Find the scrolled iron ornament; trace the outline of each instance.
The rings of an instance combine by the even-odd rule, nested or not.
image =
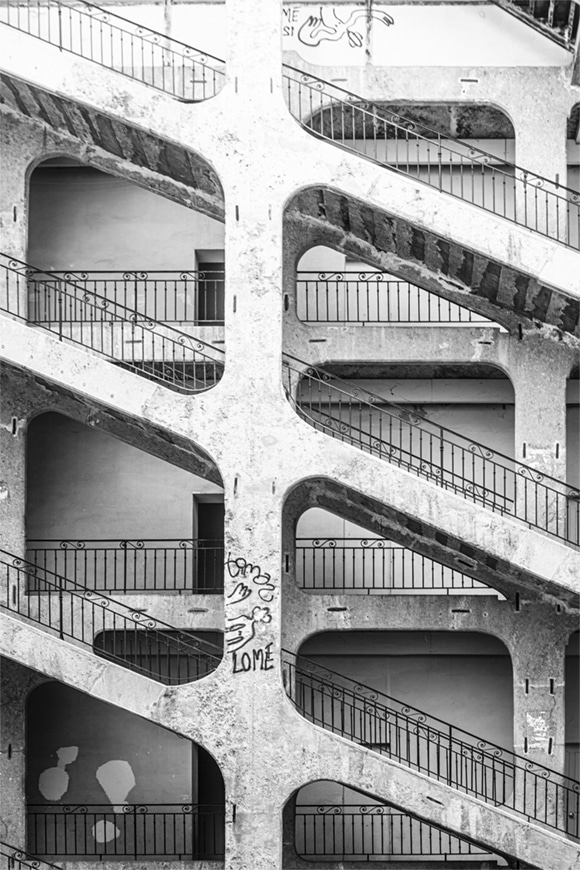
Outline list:
[[[359,813],[362,815],[383,815],[388,812],[388,808],[384,806],[378,805],[359,805]]]
[[[183,804],[185,805],[181,805],[181,812],[185,814],[191,814],[193,811],[193,805],[191,804]]]
[[[308,75],[309,74],[303,74],[298,78],[298,83],[303,84],[322,93],[325,89],[325,83],[321,80]]]
[[[65,540],[59,542],[59,548],[65,550],[71,549],[79,550],[83,550],[86,546],[85,542],[81,541],[69,541]]]
[[[473,454],[485,459],[492,459],[495,455],[494,451],[487,447],[476,442],[473,442],[468,445],[467,450]]]
[[[102,596],[98,596],[94,590],[86,589],[82,592],[82,596],[88,600],[93,604],[102,608],[105,609],[109,608],[111,604],[111,600],[106,598]],[[98,597],[101,600],[97,600]]]
[[[467,156],[473,161],[483,165],[489,165],[491,161],[491,155],[481,152],[474,148],[469,148],[467,152]]]
[[[427,715],[407,705],[403,705],[401,708],[401,714],[410,719],[417,724],[422,724],[426,723],[427,719]]]
[[[541,472],[531,468],[528,466],[518,466],[517,470],[517,474],[520,476],[530,480],[531,482],[538,483],[542,482],[544,479],[544,474]]]
[[[65,805],[63,808],[63,814],[74,814],[78,813],[83,814],[88,814],[88,807],[85,805]]]
[[[545,183],[546,179],[534,175],[524,170],[520,174],[520,180],[524,182],[524,184],[528,184],[533,187],[540,189],[544,188]]]
[[[151,617],[147,616],[140,611],[135,610],[128,613],[127,618],[140,625],[148,629],[156,629],[158,624],[156,620]]]
[[[125,271],[122,276],[123,280],[141,280],[145,281],[149,279],[149,273],[145,271]]]
[[[62,278],[66,281],[71,281],[80,280],[85,281],[89,279],[89,273],[85,271],[81,272],[72,272],[68,271],[62,273]]]
[[[27,562],[23,559],[19,557],[12,557],[12,566],[16,568],[19,571],[29,576],[34,577],[38,576],[38,566],[33,565]]]
[[[312,546],[315,548],[325,548],[327,547],[331,549],[337,547],[337,541],[334,539],[312,539]]]
[[[134,541],[128,540],[121,540],[119,544],[120,549],[128,550],[133,549],[137,550],[145,548],[145,544],[143,540],[138,540]]]
[[[8,860],[18,861],[20,863],[24,863],[27,867],[36,868],[41,868],[43,863],[40,859],[30,856],[22,850],[18,849],[10,849],[11,853]]]
[[[317,280],[322,281],[345,281],[344,273],[340,272],[327,273],[325,272],[319,272],[318,275]]]
[[[344,812],[344,808],[339,805],[317,805],[317,814],[328,815],[328,814],[335,815],[342,815]]]
[[[360,547],[367,549],[382,549],[387,547],[387,541],[383,539],[377,538],[371,539],[360,539]]]

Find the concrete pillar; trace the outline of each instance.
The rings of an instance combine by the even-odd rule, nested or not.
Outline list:
[[[535,105],[542,105],[542,113],[546,113],[545,123],[538,125],[534,118],[534,114],[524,100],[517,117],[513,118],[516,134],[516,165],[529,173],[525,178],[521,171],[517,172],[518,183],[516,187],[516,212],[519,220],[534,229],[564,241],[566,237],[567,225],[566,196],[558,187],[566,186],[567,176],[566,132],[566,108],[550,93],[551,82],[547,82],[546,92],[542,93],[534,90],[533,96]],[[547,178],[552,183],[545,183],[534,177]]]
[[[44,677],[10,660],[4,660],[2,664],[1,682],[3,703],[3,714],[1,718],[1,741],[2,751],[0,755],[1,775],[2,782],[0,814],[2,819],[2,839],[10,845],[22,849],[26,848],[25,835],[25,726],[26,698],[31,689],[45,681]]]
[[[15,393],[14,385],[10,381],[6,368],[0,369],[0,524],[2,530],[1,548],[18,556],[23,556],[25,549],[26,462],[26,415],[19,395]]]
[[[515,492],[519,516],[540,528],[548,528],[564,537],[570,509],[576,503],[569,502],[566,481],[566,394],[567,380],[573,361],[573,355],[567,347],[543,340],[538,336],[525,336],[522,342],[514,343],[510,368],[515,394],[515,461],[536,470],[538,474],[523,473],[521,467],[516,467]]]
[[[34,142],[24,138],[22,125],[4,115],[0,130],[0,145],[3,161],[3,177],[0,189],[0,229],[2,236],[2,252],[21,260],[26,260],[28,225],[28,191],[27,170],[38,149]]]

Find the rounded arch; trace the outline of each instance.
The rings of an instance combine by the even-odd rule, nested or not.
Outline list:
[[[74,572],[76,581],[90,588],[113,591],[220,591],[223,582],[223,488],[217,467],[213,464],[215,482],[189,468],[168,462],[152,451],[149,439],[122,440],[114,434],[56,410],[36,412],[27,429],[27,535],[29,559],[57,573]],[[202,530],[203,543],[198,542],[197,528]]]
[[[155,723],[57,682],[49,681],[29,692],[26,705],[26,795],[28,814],[30,819],[28,850],[34,854],[86,858],[113,851],[117,855],[137,856],[127,851],[134,843],[141,858],[154,854],[154,836],[171,830],[178,835],[155,844],[167,861],[174,855],[201,853],[201,857],[214,858],[224,853],[224,779],[219,766],[212,755],[200,745]],[[70,835],[75,828],[82,836]],[[199,827],[194,812],[200,815]]]

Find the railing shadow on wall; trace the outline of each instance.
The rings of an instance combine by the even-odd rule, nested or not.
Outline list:
[[[580,492],[574,487],[431,421],[416,411],[387,400],[336,376],[319,366],[313,366],[285,353],[283,357],[285,394],[299,417],[319,431],[406,470],[491,511],[518,519],[530,526],[575,546],[580,545]]]
[[[188,102],[198,102],[215,96],[225,84],[225,66],[224,61],[198,49],[83,0],[29,0],[25,2],[9,0],[0,6],[0,22],[73,54],[84,58],[168,94],[176,99]]]

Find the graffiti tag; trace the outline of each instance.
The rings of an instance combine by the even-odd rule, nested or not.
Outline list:
[[[297,32],[297,38],[304,45],[311,47],[318,47],[322,42],[327,41],[331,42],[346,41],[351,48],[358,48],[363,47],[365,22],[372,18],[388,27],[394,24],[394,20],[390,14],[377,10],[354,9],[343,18],[344,13],[339,14],[336,7],[327,7],[319,6],[318,15],[309,15],[299,28]]]

